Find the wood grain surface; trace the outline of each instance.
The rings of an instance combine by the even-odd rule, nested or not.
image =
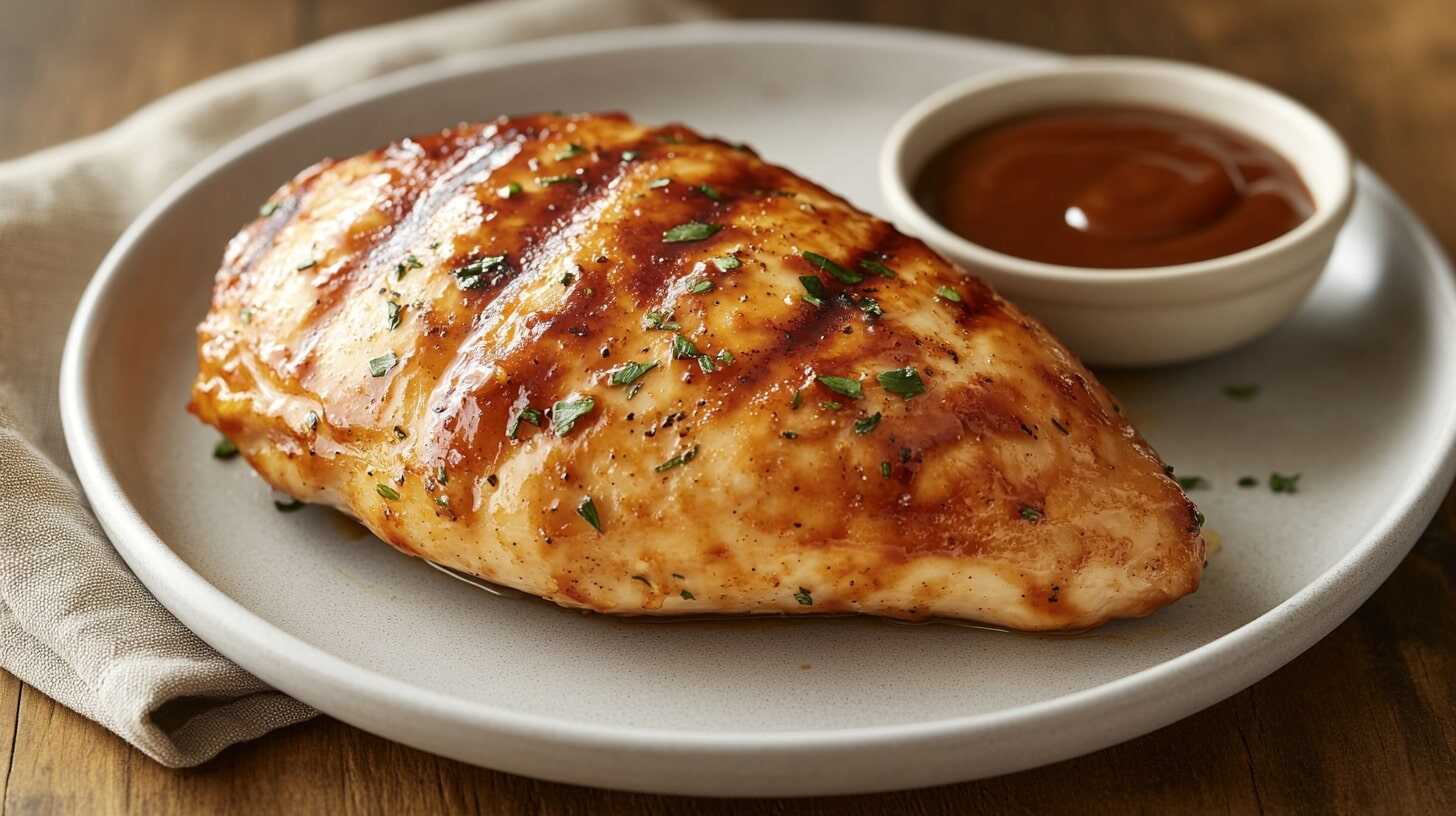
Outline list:
[[[439,759],[322,718],[232,749],[201,769],[165,770],[101,728],[0,672],[0,814],[221,812],[646,814],[995,813],[1342,812],[1456,813],[1456,502],[1449,496],[1437,519],[1388,583],[1344,625],[1281,671],[1223,703],[1141,739],[1057,765],[990,780],[898,794],[814,800],[730,802],[615,793],[535,781]],[[988,2],[901,2],[866,0],[723,0],[717,4],[729,15],[854,20],[931,28],[1077,53],[1145,54],[1203,62],[1239,73],[1288,92],[1328,118],[1350,143],[1426,220],[1448,248],[1456,246],[1456,13],[1450,0],[1267,0],[1263,2],[1129,0]],[[15,156],[106,127],[156,97],[221,70],[355,27],[385,22],[451,4],[437,0],[263,0],[258,2],[123,0],[0,0],[0,158]]]

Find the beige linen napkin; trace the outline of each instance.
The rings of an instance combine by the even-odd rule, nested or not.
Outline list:
[[[164,765],[187,766],[204,762],[228,746],[314,715],[310,708],[266,686],[207,646],[159,605],[129,571],[96,525],[78,489],[63,443],[58,410],[57,373],[65,332],[80,293],[110,245],[139,211],[177,177],[223,143],[256,125],[336,89],[400,68],[448,55],[560,33],[704,17],[700,8],[670,0],[512,0],[474,6],[340,36],[223,74],[164,98],[101,134],[0,165],[0,666],[68,707],[100,723]]]

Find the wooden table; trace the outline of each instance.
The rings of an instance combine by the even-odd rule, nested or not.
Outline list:
[[[1450,496],[1439,516],[1389,582],[1343,626],[1280,672],[1223,703],[1141,739],[1058,765],[991,780],[907,793],[823,800],[723,802],[613,793],[530,780],[441,759],[321,718],[230,750],[203,768],[176,772],[160,767],[114,736],[0,671],[0,810],[6,813],[85,812],[196,813],[222,810],[423,813],[457,810],[487,813],[867,813],[1273,811],[1456,812],[1456,501]],[[1447,247],[1456,247],[1456,13],[1449,0],[1231,2],[1227,0],[1055,2],[923,2],[807,0],[732,0],[720,6],[742,16],[824,17],[921,26],[1079,53],[1143,54],[1199,61],[1234,71],[1284,90],[1324,115],[1427,221]],[[0,157],[13,156],[103,128],[153,98],[218,71],[348,29],[403,17],[448,3],[393,0],[281,0],[259,3],[53,0],[7,5],[0,26]]]

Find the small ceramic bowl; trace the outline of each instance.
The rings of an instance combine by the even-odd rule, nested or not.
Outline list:
[[[1352,157],[1336,133],[1309,110],[1273,90],[1219,71],[1167,61],[1118,58],[1087,58],[980,74],[939,91],[911,108],[892,128],[880,155],[880,180],[894,219],[954,261],[990,282],[1001,293],[1038,318],[1089,364],[1134,367],[1186,361],[1231,349],[1269,331],[1293,312],[1319,278],[1353,202]],[[1256,138],[1286,158],[1297,170],[1315,200],[1314,214],[1293,230],[1264,244],[1217,259],[1169,266],[1114,270],[1066,266],[1030,261],[988,249],[955,234],[924,210],[912,192],[918,173],[937,152],[966,133],[1014,116],[1055,108],[1100,104],[1155,107],[1198,117]]]

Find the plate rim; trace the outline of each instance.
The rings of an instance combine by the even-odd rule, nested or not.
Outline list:
[[[628,28],[551,38],[448,57],[359,83],[275,118],[232,140],[175,181],[132,222],[108,252],[81,297],[67,335],[60,372],[60,406],[65,439],[81,487],[115,548],[157,599],[210,645],[269,683],[323,711],[341,707],[318,703],[337,694],[355,695],[350,704],[381,705],[439,725],[532,740],[548,746],[725,756],[747,753],[780,755],[882,750],[1008,734],[1083,715],[1122,711],[1132,724],[1104,724],[1098,737],[1024,761],[1012,760],[1005,770],[1029,767],[1095,750],[1143,734],[1214,704],[1270,674],[1329,634],[1381,585],[1415,543],[1401,533],[1428,524],[1456,471],[1456,400],[1444,419],[1443,434],[1385,512],[1344,555],[1283,602],[1243,625],[1203,645],[1113,681],[1041,701],[985,713],[897,724],[796,731],[691,731],[597,723],[519,711],[416,686],[347,661],[275,627],[199,575],[147,524],[110,468],[94,424],[87,363],[99,339],[99,316],[137,242],[185,195],[203,181],[279,137],[371,99],[459,75],[594,54],[696,43],[826,42],[884,44],[956,51],[972,48],[1023,60],[1057,58],[1050,52],[937,32],[847,23],[714,21]],[[1357,167],[1358,193],[1394,215],[1448,313],[1456,316],[1456,286],[1450,262],[1423,223],[1368,167]],[[862,780],[833,790],[877,790],[889,787]],[[951,772],[934,777],[938,782],[966,778]],[[359,724],[356,716],[333,715]]]

